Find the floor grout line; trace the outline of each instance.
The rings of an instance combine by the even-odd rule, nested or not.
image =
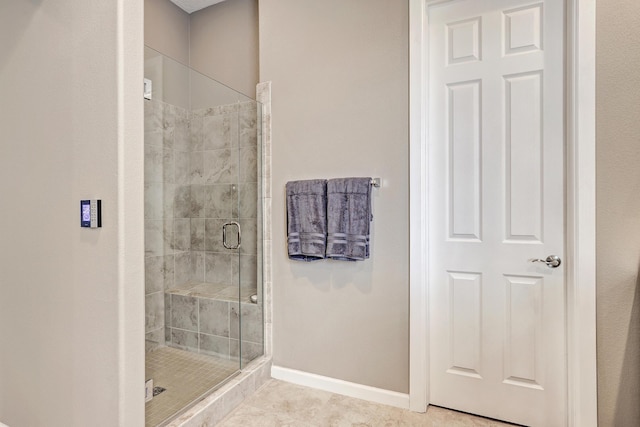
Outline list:
[[[172,416],[213,389],[239,369],[239,365],[230,360],[197,353],[192,353],[169,347],[162,347],[146,354],[147,367],[146,372],[146,379],[154,379],[154,386],[165,387],[165,391],[146,404],[146,426],[156,425]]]

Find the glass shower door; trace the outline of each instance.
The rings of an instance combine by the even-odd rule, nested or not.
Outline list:
[[[148,385],[156,388],[146,405],[146,426],[159,425],[183,411],[219,387],[239,372],[244,365],[263,353],[262,252],[262,186],[261,125],[262,106],[255,101],[149,48],[145,48],[145,78],[152,81],[152,97],[145,101],[145,240],[146,370]]]
[[[223,244],[222,225],[238,217],[238,148],[231,143],[238,126],[231,126],[226,109],[210,103],[207,107],[193,108],[194,91],[203,96],[233,97],[233,91],[210,79],[205,86],[198,86],[189,68],[146,47],[145,52],[145,77],[152,81],[152,99],[145,101],[145,204],[146,376],[155,389],[146,405],[146,424],[152,426],[160,424],[191,406],[240,371],[240,352],[233,347],[234,341],[240,342],[239,289],[240,249],[226,249]],[[229,228],[227,246],[234,247],[233,231]]]
[[[260,142],[262,106],[254,100],[218,84],[207,77],[191,70],[193,128],[195,133],[201,132],[202,140],[197,140],[197,147],[203,150],[193,161],[199,165],[194,170],[195,175],[201,177],[206,216],[205,239],[215,239],[216,229],[219,234],[224,251],[206,254],[205,264],[207,273],[206,282],[223,282],[219,274],[229,277],[229,265],[231,277],[226,295],[233,295],[233,300],[229,299],[229,357],[243,365],[263,353],[263,333],[261,277],[262,267],[262,234],[262,229],[261,146]]]

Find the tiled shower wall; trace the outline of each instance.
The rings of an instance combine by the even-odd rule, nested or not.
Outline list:
[[[171,335],[171,341],[167,340],[167,345],[195,352],[213,355],[221,358],[236,360],[241,356],[244,363],[258,356],[263,354],[263,334],[262,305],[248,302],[241,302],[215,299],[199,296],[187,296],[176,294],[170,294],[170,312],[167,316],[167,328]],[[242,342],[240,347],[240,330],[242,334]],[[241,309],[241,320],[239,315]]]
[[[192,272],[191,282],[237,287],[239,278],[244,297],[257,292],[259,255],[261,248],[258,241],[258,206],[257,121],[257,105],[254,101],[193,111],[191,115],[192,150],[190,157],[191,254]],[[193,295],[183,295],[181,290],[168,296],[164,306],[168,308],[165,323],[168,345],[227,358],[236,358],[240,355],[239,328],[242,323],[242,357],[248,360],[262,353],[263,322],[262,317],[262,304],[250,304],[244,298],[239,306],[236,298],[212,298],[206,295],[211,289],[203,286]],[[242,229],[242,244],[239,251],[226,249],[222,243],[222,224],[237,220]],[[242,310],[241,322],[238,309]],[[182,287],[182,283],[176,283],[176,287]]]
[[[192,260],[198,262],[191,280],[210,283],[234,285],[239,272],[242,287],[255,289],[257,282],[257,202],[258,196],[257,175],[257,113],[255,101],[193,111],[191,118],[192,149],[190,153],[190,182],[191,242]],[[238,221],[242,230],[242,244],[239,251],[226,249],[222,242],[222,225],[229,221]],[[186,193],[180,202],[187,198]]]
[[[244,289],[255,290],[258,282],[259,259],[262,249],[257,240],[260,230],[258,203],[257,123],[260,118],[254,101],[189,112],[181,108],[156,101],[145,101],[145,162],[146,328],[148,349],[164,343],[199,351],[233,356],[237,347],[237,327],[234,334],[233,322],[237,322],[237,303],[194,298],[183,302],[178,295],[165,295],[164,291],[179,287],[188,282],[209,283],[232,286],[238,284],[235,278],[240,273],[240,284]],[[260,352],[262,347],[262,305],[243,305],[243,356]],[[239,251],[225,249],[222,244],[222,225],[230,220],[240,222],[242,230],[242,245]],[[184,305],[184,313],[175,305],[171,311],[171,301]],[[216,319],[230,328],[210,325]],[[210,314],[207,319],[199,319],[203,310]],[[176,318],[187,318],[190,328]],[[211,312],[213,306],[221,311]],[[180,324],[172,325],[172,319]]]
[[[188,110],[158,101],[145,101],[145,175],[145,183],[145,308],[146,322],[145,327],[147,348],[164,343],[165,332],[164,328],[165,322],[164,291],[173,287],[175,283],[183,280],[189,273],[185,272],[184,259],[190,257],[190,218],[175,200],[185,186],[189,186],[189,155],[191,142]]]

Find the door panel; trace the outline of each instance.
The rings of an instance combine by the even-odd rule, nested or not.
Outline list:
[[[447,85],[449,110],[448,115],[448,123],[449,133],[448,144],[450,164],[448,180],[449,194],[449,239],[475,240],[479,241],[481,237],[481,163],[480,154],[481,132],[481,82],[477,80],[468,82]]]
[[[553,269],[531,259],[564,254],[564,2],[557,0],[526,2],[519,0],[459,0],[432,4],[428,9],[429,35],[429,204],[430,208],[429,241],[430,320],[431,328],[431,403],[442,406],[527,425],[564,426],[566,418],[565,317],[564,263]]]

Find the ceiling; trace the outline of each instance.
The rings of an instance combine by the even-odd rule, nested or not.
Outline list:
[[[175,4],[188,13],[192,13],[199,10],[224,1],[225,0],[170,0]]]

